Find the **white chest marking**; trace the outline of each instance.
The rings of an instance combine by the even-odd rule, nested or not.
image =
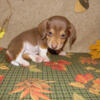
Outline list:
[[[35,46],[28,42],[25,42],[24,45],[24,53],[30,52],[30,53],[35,55],[39,53],[39,46]]]

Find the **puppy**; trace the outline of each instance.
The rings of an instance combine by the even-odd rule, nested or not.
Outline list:
[[[30,65],[28,61],[24,59],[24,57],[22,56],[26,55],[34,62],[48,62],[49,60],[48,56],[47,55],[48,48],[52,49],[56,51],[60,54],[64,54],[62,52],[64,46],[68,39],[69,37],[70,49],[72,45],[75,42],[76,38],[76,32],[74,27],[68,20],[68,19],[62,16],[54,16],[47,19],[46,19],[39,24],[38,27],[35,28],[24,32],[19,35],[12,40],[8,46],[8,48],[6,52],[7,55],[10,60],[11,64],[15,65],[16,66],[22,65],[24,66],[28,66]]]

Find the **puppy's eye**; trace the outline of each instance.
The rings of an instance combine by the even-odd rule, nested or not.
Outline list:
[[[51,36],[52,36],[52,32],[48,32],[48,35]]]
[[[67,35],[63,34],[62,33],[61,38],[65,38],[66,36]]]

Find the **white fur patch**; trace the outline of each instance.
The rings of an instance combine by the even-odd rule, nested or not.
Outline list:
[[[28,54],[28,56],[33,60],[31,61],[38,62],[44,62],[42,61],[46,62],[50,60],[49,59],[47,56],[47,49],[43,49],[38,46],[34,46],[30,43],[28,42],[24,42],[24,45],[22,50],[18,56],[17,56],[16,60],[11,61],[11,65],[12,64],[16,66],[19,66],[20,64],[24,66],[29,66],[30,65],[29,62],[24,59],[23,59],[22,55],[24,54]]]
[[[66,56],[66,52],[62,51],[58,54],[61,56]]]

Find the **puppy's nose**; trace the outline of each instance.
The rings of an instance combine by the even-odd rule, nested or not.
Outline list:
[[[52,49],[56,49],[57,47],[57,45],[53,44],[52,45]]]

